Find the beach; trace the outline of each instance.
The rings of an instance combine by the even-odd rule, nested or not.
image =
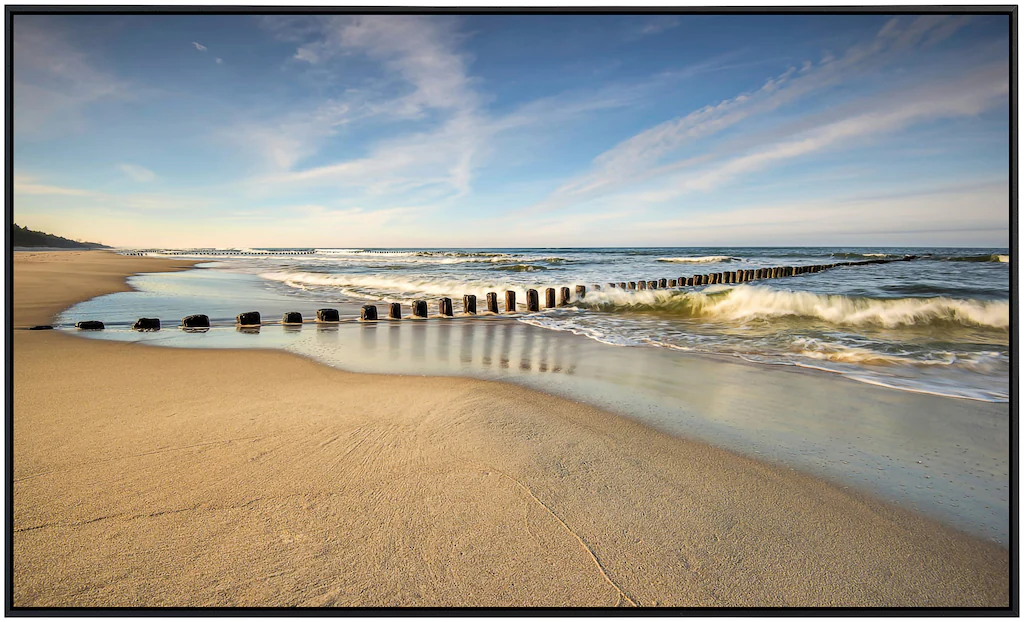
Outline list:
[[[279,351],[181,349],[81,339],[54,331],[24,331],[27,326],[49,323],[65,307],[100,294],[128,289],[124,278],[135,273],[186,269],[190,262],[91,252],[16,252],[14,262],[14,606],[1008,606],[1010,556],[1005,548],[828,482],[663,432],[583,404],[509,384],[454,377],[419,377],[348,373]]]

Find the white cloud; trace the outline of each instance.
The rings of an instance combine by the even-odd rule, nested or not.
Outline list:
[[[851,46],[839,59],[827,54],[817,66],[805,61],[800,70],[792,66],[780,75],[770,78],[759,88],[702,108],[644,130],[596,157],[590,171],[567,181],[533,210],[553,209],[605,193],[621,185],[634,183],[641,177],[657,172],[656,168],[666,157],[699,139],[719,133],[753,116],[773,111],[808,94],[839,83],[855,74],[862,74],[884,64],[924,39],[931,43],[946,37],[966,22],[957,18],[942,16],[921,16],[903,27],[899,18],[889,21],[872,41]]]
[[[673,15],[656,16],[647,21],[641,29],[641,34],[645,35],[654,34],[677,27],[681,24],[681,18]]]
[[[127,164],[121,164],[117,167],[136,182],[149,182],[156,179],[156,175],[151,171],[139,165]]]
[[[675,178],[664,189],[616,197],[620,201],[664,202],[692,191],[707,191],[722,185],[745,173],[763,169],[779,162],[803,156],[841,144],[860,143],[882,134],[890,134],[913,124],[933,119],[976,115],[1004,100],[1009,92],[1009,67],[1003,64],[975,70],[957,80],[946,80],[874,99],[864,111],[850,117],[823,125],[786,140],[757,149],[699,172]]]
[[[203,52],[207,51],[207,47],[197,42],[193,41],[192,43],[198,51],[202,51]]]
[[[215,62],[218,64],[222,64],[223,62],[223,60],[219,57],[215,59]]]
[[[21,15],[14,18],[14,108],[15,130],[20,137],[40,134],[55,135],[80,129],[84,124],[83,111],[91,104],[124,98],[130,95],[129,85],[95,66],[90,58],[83,52],[46,16]]]

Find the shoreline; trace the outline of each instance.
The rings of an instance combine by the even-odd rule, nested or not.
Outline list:
[[[45,602],[176,604],[658,604],[1007,605],[1008,554],[1001,548],[822,481],[655,430],[633,420],[515,385],[462,378],[373,375],[337,370],[285,352],[148,348],[15,330],[15,605]],[[100,276],[71,290],[51,287],[56,270],[29,270],[22,255],[15,258],[15,323],[62,311],[70,297],[128,290],[125,270],[154,259],[116,256],[110,261],[77,258],[76,268]],[[186,559],[202,559],[223,590],[159,572],[184,565]],[[277,579],[268,585],[240,584],[233,572],[252,575],[225,551],[229,548]],[[111,580],[127,557],[154,588],[130,573],[104,588],[89,577],[97,570]],[[56,587],[45,588],[46,560],[40,549],[63,560]],[[71,456],[54,456],[44,449],[60,438],[69,446]],[[200,544],[181,541],[191,523],[200,522]],[[394,565],[365,547],[371,541],[402,561]],[[225,528],[227,517],[240,522],[250,541]],[[68,430],[84,409],[90,430]],[[253,392],[273,406],[275,417],[253,403]],[[141,463],[130,474],[111,465],[124,460]],[[184,271],[192,262],[155,260]],[[89,373],[105,369],[118,371],[111,380]],[[358,535],[336,534],[340,521]],[[125,485],[130,495],[106,489],[115,483]],[[85,401],[85,395],[104,404],[105,410]],[[56,365],[64,374],[42,376]]]

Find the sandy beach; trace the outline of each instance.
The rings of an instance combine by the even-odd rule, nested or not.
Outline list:
[[[80,339],[57,331],[28,331],[77,301],[126,288],[125,277],[134,273],[186,269],[186,262],[87,251],[14,253],[14,606],[1008,606],[1009,552],[909,512],[804,475],[666,434],[594,408],[511,385],[470,379],[387,376],[342,372],[283,352],[175,349]]]

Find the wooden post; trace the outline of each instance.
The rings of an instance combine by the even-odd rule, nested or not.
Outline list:
[[[664,278],[660,279],[659,280],[659,288],[664,288],[668,287],[668,280]]]
[[[413,309],[412,314],[414,318],[427,318],[427,302],[424,300],[417,300],[413,302],[412,309]]]
[[[497,314],[499,313],[498,309],[497,294],[494,292],[489,292],[486,296],[487,310],[492,313]]]
[[[527,303],[527,312],[535,312],[539,311],[539,303],[538,294],[537,290],[533,289],[528,289],[526,293]]]
[[[668,286],[673,288],[677,287],[677,279],[670,279],[669,282]]]
[[[103,330],[105,327],[103,321],[80,321],[75,324],[75,327],[81,330]]]
[[[514,291],[508,290],[505,294],[505,313],[512,313],[516,312],[516,296]]]
[[[637,286],[636,283],[637,282],[628,282],[628,289],[631,290],[635,290]]]
[[[617,285],[622,289],[626,289],[627,287],[627,283],[625,282],[621,282]]]
[[[647,288],[647,282],[643,281],[637,281],[637,286],[639,290],[646,290]]]
[[[236,323],[241,326],[257,326],[261,325],[261,318],[259,312],[254,311],[252,312],[246,312],[236,315]]]
[[[283,314],[282,320],[282,324],[288,325],[303,324],[303,319],[301,313],[297,312],[287,312]],[[184,319],[183,322],[184,325]]]
[[[450,298],[444,297],[439,300],[439,314],[443,317],[453,317],[452,302]]]
[[[576,299],[580,300],[584,299],[586,294],[586,287],[583,285],[576,285],[575,287]]]
[[[469,314],[475,315],[477,312],[477,299],[475,295],[466,294],[463,299],[464,313]]]
[[[365,305],[361,307],[360,314],[360,321],[376,321],[378,318],[377,313],[377,309],[375,305]]]
[[[685,281],[686,286],[694,286],[695,282],[695,280],[693,276],[691,276],[686,278],[686,283]]]
[[[561,287],[560,292],[561,296],[561,305],[569,305],[571,298],[571,293],[569,287]]]
[[[196,315],[190,315],[183,318],[180,325],[184,328],[210,328],[210,323],[208,315],[198,314]],[[299,315],[299,323],[301,323],[301,315]],[[285,319],[287,319],[288,314],[285,314]]]
[[[591,287],[594,291],[599,291],[601,290],[601,286],[598,284],[592,284]]]
[[[655,280],[647,281],[648,289],[657,289],[658,287],[658,281]]]
[[[617,287],[617,284],[615,283],[609,283],[607,284],[610,289],[612,289]]]
[[[545,292],[546,296],[546,308],[554,308],[556,305],[556,290],[553,288],[546,288]]]
[[[326,308],[324,309],[318,309],[316,313],[316,322],[338,322],[340,319],[339,312],[335,309]]]
[[[400,320],[402,317],[401,304],[396,302],[397,303],[390,303],[390,307],[389,312],[388,319],[396,320]]]

